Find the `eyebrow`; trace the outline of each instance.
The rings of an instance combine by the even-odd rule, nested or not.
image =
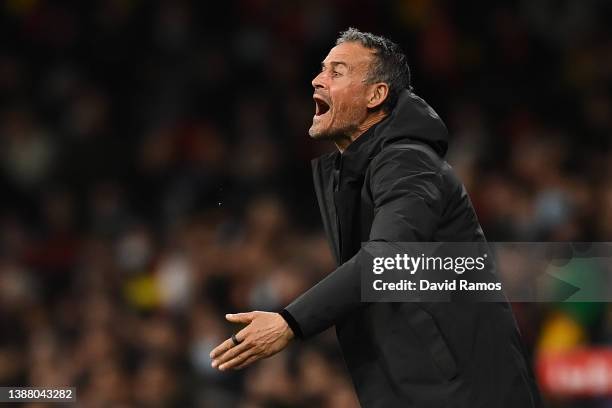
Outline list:
[[[341,65],[345,67],[347,70],[351,70],[350,69],[349,65],[344,62],[340,61],[331,61],[330,60],[329,65],[333,67]],[[321,61],[321,68],[324,69],[326,64],[325,65],[325,61]]]

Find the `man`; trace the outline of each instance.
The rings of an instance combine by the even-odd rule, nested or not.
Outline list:
[[[446,154],[448,137],[446,127],[434,111],[411,91],[409,70],[406,59],[397,45],[382,37],[350,29],[343,32],[323,62],[321,71],[312,82],[316,108],[309,134],[313,139],[334,141],[338,150],[313,161],[314,182],[324,226],[339,267],[279,313],[255,312],[227,315],[228,321],[249,324],[211,352],[212,366],[220,369],[241,368],[284,349],[294,337],[308,338],[334,325],[348,369],[363,407],[450,407],[523,408],[540,406],[538,393],[524,355],[510,307],[507,303],[361,303],[359,260],[362,242],[484,242],[484,236],[466,192],[442,157]]]

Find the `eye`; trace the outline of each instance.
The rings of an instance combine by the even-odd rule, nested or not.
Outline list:
[[[341,73],[338,72],[334,70],[332,71],[332,75],[333,77],[337,77],[341,76]]]

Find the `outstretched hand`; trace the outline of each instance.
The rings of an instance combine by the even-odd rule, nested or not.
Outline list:
[[[240,369],[245,367],[260,359],[274,355],[285,348],[293,337],[294,333],[280,314],[269,312],[254,311],[249,313],[227,314],[226,319],[233,323],[244,323],[249,324],[234,336],[240,344],[235,345],[231,338],[226,340],[214,349],[210,354],[212,360],[212,367],[223,371],[231,368]]]

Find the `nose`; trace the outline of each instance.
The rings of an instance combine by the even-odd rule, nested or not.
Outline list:
[[[314,89],[321,89],[325,87],[325,85],[323,79],[323,72],[320,72],[312,81],[311,83]]]

